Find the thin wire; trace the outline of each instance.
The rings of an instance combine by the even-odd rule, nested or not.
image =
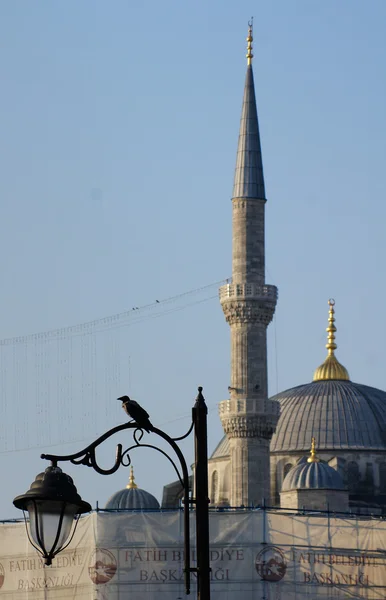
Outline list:
[[[80,332],[72,335],[72,337],[75,337],[83,335],[93,335],[97,333],[102,333],[106,331],[111,331],[122,328],[142,323],[145,321],[158,318],[172,314],[193,306],[204,303],[218,297],[218,295],[216,294],[206,298],[188,303],[181,307],[176,307],[163,312],[152,315],[143,316],[142,318],[128,321],[123,323],[117,323],[112,325],[108,325],[104,328],[99,329],[92,331],[84,332]]]
[[[41,448],[42,444],[53,447],[66,443],[71,444],[89,439],[89,431],[100,429],[99,423],[94,422],[88,431],[83,431],[79,437],[65,435],[63,440],[60,435],[55,436],[39,435],[39,424],[48,424],[50,409],[47,392],[54,381],[47,373],[51,366],[47,361],[53,350],[52,343],[57,353],[56,358],[60,373],[56,378],[55,390],[60,406],[66,407],[61,424],[62,432],[68,433],[68,400],[71,396],[72,363],[77,352],[79,356],[78,364],[81,372],[82,389],[81,398],[87,395],[83,382],[90,379],[92,385],[96,383],[91,375],[97,368],[95,353],[96,335],[104,333],[108,335],[115,329],[122,331],[124,327],[169,315],[212,300],[218,297],[217,290],[215,295],[197,299],[197,294],[205,292],[227,280],[223,280],[155,302],[106,318],[87,322],[83,324],[36,334],[0,340],[0,348],[9,347],[14,356],[17,347],[23,346],[27,352],[28,342],[32,342],[37,370],[36,376],[37,414],[41,413],[38,423],[38,435],[29,440],[29,426],[23,435],[18,435],[11,447],[6,441],[8,436],[4,436],[5,443],[0,452],[0,456],[11,451],[21,452],[35,448]],[[184,298],[182,306],[169,305],[174,301]],[[80,346],[73,346],[73,340],[78,336],[82,341]],[[26,412],[22,425],[26,428],[29,420]],[[129,357],[129,379],[132,384],[130,361]],[[91,387],[91,397],[96,396],[96,390]],[[154,311],[149,314],[143,312],[149,307]],[[44,394],[40,388],[44,377]],[[18,371],[18,362],[12,366]],[[189,298],[194,293],[196,298]],[[18,372],[15,380],[19,381]],[[183,419],[189,415],[179,417]]]
[[[191,411],[188,413],[186,413],[177,417],[173,419],[168,420],[161,423],[160,427],[164,427],[166,425],[182,420],[187,418],[191,418]],[[208,413],[208,414],[213,412],[217,407],[217,403],[207,405]]]
[[[61,446],[71,445],[84,442],[89,441],[91,437],[98,436],[102,433],[98,430],[94,433],[89,435],[89,436],[71,440],[67,441],[60,441],[57,443],[44,444],[45,448],[53,448]],[[38,445],[21,448],[0,451],[0,456],[5,454],[25,452],[29,450],[40,449],[44,448],[39,444]],[[172,419],[165,421],[158,426],[161,428],[165,426],[184,419],[191,418],[191,411]],[[208,410],[208,414],[212,413],[217,407],[217,403],[207,405]]]
[[[80,335],[84,333],[83,329],[95,329],[102,326],[102,330],[108,328],[108,325],[122,319],[129,317],[131,318],[140,311],[166,304],[187,296],[194,294],[221,284],[230,280],[228,278],[175,295],[159,301],[155,301],[151,303],[137,307],[106,317],[71,326],[45,331],[24,336],[19,336],[11,338],[5,338],[0,341],[0,346],[22,343],[34,342],[45,339],[72,334],[76,334]]]

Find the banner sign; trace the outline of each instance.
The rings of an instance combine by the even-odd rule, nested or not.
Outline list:
[[[318,515],[292,515],[277,511],[249,510],[214,512],[210,513],[211,557],[211,590],[213,600],[239,600],[241,593],[243,600],[306,600],[348,599],[384,600],[386,596],[386,524],[382,519],[359,518],[329,518]],[[55,558],[51,567],[44,566],[43,561],[29,543],[23,523],[0,523],[0,598],[12,600],[45,599],[110,600],[180,600],[184,599],[183,550],[183,514],[179,511],[147,513],[93,513],[81,519],[70,547]],[[194,519],[192,514],[191,566],[196,566]],[[196,595],[196,573],[191,573],[192,597]]]

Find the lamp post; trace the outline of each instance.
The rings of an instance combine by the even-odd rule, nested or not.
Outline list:
[[[74,454],[61,456],[57,455],[42,454],[40,458],[51,461],[51,466],[38,475],[28,491],[14,499],[14,506],[29,513],[29,528],[26,520],[27,534],[31,543],[43,557],[46,565],[51,565],[54,557],[71,543],[80,514],[91,511],[90,504],[81,499],[71,477],[63,472],[58,466],[58,462],[68,462],[93,468],[99,474],[108,475],[117,471],[121,465],[126,467],[131,464],[130,451],[142,447],[151,448],[163,454],[173,465],[183,490],[184,532],[184,574],[186,595],[190,593],[190,577],[192,572],[197,572],[197,600],[210,600],[209,524],[208,472],[207,455],[207,409],[201,386],[199,387],[195,404],[192,411],[192,423],[187,433],[180,437],[172,438],[163,431],[152,426],[150,432],[163,439],[171,447],[178,462],[162,449],[152,444],[142,442],[144,431],[135,420],[112,428],[84,449]],[[123,451],[122,443],[117,445],[115,462],[110,469],[103,469],[97,463],[96,450],[102,443],[113,435],[128,429],[133,430],[133,444]],[[195,498],[189,498],[189,478],[187,464],[177,442],[187,438],[193,430],[195,441]],[[195,504],[197,563],[197,567],[190,567],[190,504]],[[71,527],[75,518],[75,527]]]

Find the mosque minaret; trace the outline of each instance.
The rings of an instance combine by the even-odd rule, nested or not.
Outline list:
[[[230,445],[230,467],[228,499],[231,506],[250,506],[261,503],[263,498],[269,501],[270,485],[270,461],[269,446],[279,415],[279,404],[268,399],[267,378],[267,328],[273,317],[277,300],[277,287],[265,284],[265,206],[266,200],[259,129],[256,104],[252,63],[252,50],[253,32],[250,24],[247,40],[247,66],[232,200],[233,218],[232,281],[220,288],[220,302],[231,331],[231,378],[229,388],[230,398],[221,402],[219,408],[222,425]]]

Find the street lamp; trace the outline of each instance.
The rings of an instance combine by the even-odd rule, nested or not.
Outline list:
[[[157,435],[169,444],[178,460],[178,463],[162,449],[154,445],[142,442],[144,431],[136,421],[131,421],[108,431],[84,449],[71,455],[61,456],[42,454],[41,458],[51,461],[51,466],[38,475],[28,491],[14,499],[14,506],[29,513],[29,529],[26,520],[27,534],[32,545],[44,557],[46,565],[51,565],[54,557],[71,543],[80,514],[91,511],[91,505],[82,500],[78,493],[71,477],[67,475],[57,466],[58,462],[69,462],[90,467],[102,475],[108,475],[117,471],[120,466],[128,467],[131,463],[130,452],[139,447],[151,448],[163,454],[173,465],[183,490],[184,530],[184,573],[186,594],[190,594],[190,577],[192,572],[197,573],[197,600],[210,600],[209,524],[207,432],[207,407],[202,392],[202,387],[199,387],[195,404],[192,410],[192,423],[187,433],[180,437],[172,438],[163,431],[152,426],[149,433]],[[133,444],[122,452],[122,444],[117,444],[115,463],[110,469],[103,469],[98,465],[96,457],[96,448],[113,435],[127,429],[133,429]],[[189,478],[187,464],[177,442],[187,438],[193,430],[195,441],[195,483],[194,498],[189,498]],[[197,560],[197,567],[190,567],[190,529],[189,512],[190,504],[195,504]],[[74,517],[76,521],[71,534]]]
[[[34,547],[43,557],[47,565],[51,564],[54,556],[67,547],[73,538],[78,520],[77,519],[71,536],[72,525],[75,517],[92,510],[90,504],[82,500],[71,478],[54,463],[43,472],[37,475],[29,490],[23,495],[17,496],[14,500],[15,506],[29,513],[29,528],[27,532],[29,540]]]

